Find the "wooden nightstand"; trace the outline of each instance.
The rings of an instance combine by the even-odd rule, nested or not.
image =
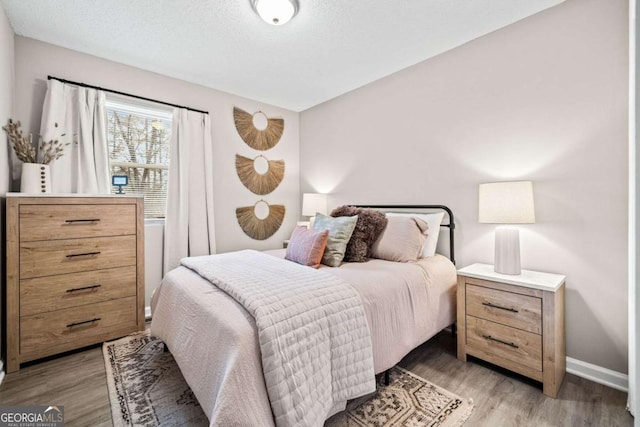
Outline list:
[[[290,241],[291,240],[284,240],[283,243],[283,249],[286,249],[287,248]]]
[[[543,394],[555,398],[564,378],[566,367],[564,311],[565,276],[525,270],[519,275],[505,275],[494,272],[492,265],[474,264],[458,271],[457,305],[458,349],[458,359],[465,361],[471,355],[543,383]]]

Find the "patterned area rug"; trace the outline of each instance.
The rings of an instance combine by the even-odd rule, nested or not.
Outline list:
[[[465,400],[447,391],[400,367],[396,366],[390,371],[390,382],[388,386],[384,386],[384,376],[380,376],[376,393],[350,401],[345,411],[337,414],[328,420],[324,427],[341,427],[345,426],[364,427],[390,427],[394,426],[419,427],[425,426],[454,427],[462,426],[470,416],[473,409],[472,399]]]
[[[209,422],[191,390],[185,381],[175,361],[169,352],[164,352],[162,341],[154,338],[144,332],[103,344],[103,351],[114,427],[143,426],[208,426]]]
[[[103,344],[103,349],[114,427],[137,426],[207,426],[209,422],[181,373],[171,354],[163,351],[163,342],[145,333],[141,333]],[[425,426],[460,427],[469,417],[473,408],[471,401],[467,401],[399,367],[393,367],[389,386],[385,386],[380,377],[378,389],[375,393],[349,402],[346,410],[329,419],[324,426],[331,427],[361,426],[374,427],[389,427],[396,426],[419,427]]]

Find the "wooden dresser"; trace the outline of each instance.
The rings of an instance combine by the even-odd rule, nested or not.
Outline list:
[[[9,193],[6,198],[7,270],[6,317],[7,333],[7,373],[19,370],[21,363],[120,337],[144,329],[144,227],[143,198],[128,196],[99,196],[83,197],[76,195],[29,196],[18,193]]]
[[[543,383],[543,393],[551,397],[556,397],[564,377],[566,368],[564,314],[565,276],[524,270],[521,275],[505,275],[494,272],[492,265],[474,264],[458,271],[457,308],[458,342],[458,359],[465,361],[471,355]]]

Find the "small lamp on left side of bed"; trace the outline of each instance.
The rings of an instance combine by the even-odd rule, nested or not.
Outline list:
[[[302,216],[306,216],[310,217],[309,222],[308,228],[311,229],[313,225],[315,219],[316,213],[327,214],[327,195],[320,193],[304,193],[302,201]]]
[[[519,229],[510,224],[526,224],[535,223],[533,188],[531,181],[514,181],[510,182],[500,182],[480,184],[479,189],[479,223],[501,224],[495,229],[495,249],[494,272],[509,275],[521,275]]]

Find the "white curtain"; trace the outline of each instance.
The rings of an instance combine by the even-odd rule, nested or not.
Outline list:
[[[55,80],[48,80],[48,88],[43,107],[41,134],[44,141],[55,139],[72,143],[64,148],[64,156],[51,162],[51,187],[53,193],[110,193],[110,175],[108,159],[107,132],[107,118],[104,92],[92,89],[68,85]]]
[[[208,115],[184,109],[175,109],[173,115],[168,181],[167,210],[165,224],[164,253],[164,274],[178,266],[181,258],[188,256],[208,255],[215,252],[215,242],[213,208],[213,153],[211,139],[210,119]]]

